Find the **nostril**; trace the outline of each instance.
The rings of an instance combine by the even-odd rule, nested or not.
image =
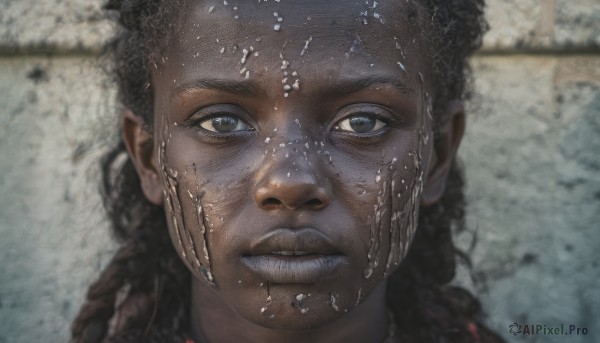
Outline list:
[[[307,206],[313,208],[319,207],[324,203],[318,199],[311,199],[304,204]]]
[[[282,205],[281,201],[275,198],[270,197],[272,198],[267,198],[267,199],[263,201],[262,205],[265,207],[273,207]]]

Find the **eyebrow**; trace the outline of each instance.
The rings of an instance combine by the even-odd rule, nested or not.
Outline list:
[[[330,85],[323,86],[319,91],[319,93],[329,97],[342,97],[370,88],[376,87],[378,86],[391,87],[403,93],[413,93],[416,91],[400,79],[380,76],[373,76],[354,79],[348,79],[337,81]]]
[[[329,97],[343,97],[370,88],[378,86],[385,86],[394,88],[403,93],[415,93],[414,89],[410,87],[402,81],[396,78],[376,76],[353,79],[348,79],[337,81],[331,84],[326,84],[317,88],[316,93],[322,96]],[[192,82],[181,85],[175,88],[172,93],[173,97],[178,98],[182,97],[191,92],[204,89],[216,90],[238,95],[251,97],[253,96],[266,97],[266,92],[253,80],[236,81],[217,79],[200,79]]]
[[[175,88],[172,93],[172,96],[176,98],[182,97],[189,93],[197,90],[206,89],[221,91],[243,96],[256,96],[265,97],[266,95],[265,91],[255,82],[250,80],[238,81],[234,81],[218,79],[200,79],[189,83],[183,84]]]

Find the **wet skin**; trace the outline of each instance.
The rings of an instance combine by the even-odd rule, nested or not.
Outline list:
[[[192,333],[198,341],[375,342],[383,340],[388,330],[385,303],[385,277],[394,271],[403,258],[414,235],[419,204],[427,177],[443,178],[461,137],[449,137],[450,153],[439,157],[432,150],[429,67],[417,18],[408,19],[408,5],[404,2],[382,1],[377,6],[337,1],[288,2],[210,2],[189,4],[178,21],[176,33],[160,64],[152,67],[152,83],[155,99],[154,134],[146,133],[136,116],[130,113],[125,116],[125,137],[149,201],[164,205],[173,245],[193,275],[192,296]],[[428,198],[437,199],[443,190],[443,181],[436,180]]]

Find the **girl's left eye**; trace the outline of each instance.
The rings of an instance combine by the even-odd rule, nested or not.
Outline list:
[[[335,129],[341,131],[347,131],[361,134],[375,132],[385,127],[386,124],[374,116],[370,114],[361,114],[348,117],[338,122],[334,128]]]
[[[245,122],[234,115],[217,115],[198,123],[202,128],[208,131],[219,133],[227,133],[239,131],[251,130],[251,127]]]

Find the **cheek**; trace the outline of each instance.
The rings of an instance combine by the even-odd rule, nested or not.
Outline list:
[[[168,164],[166,157],[166,143],[161,143],[158,160],[162,175],[165,203],[165,212],[170,236],[176,250],[185,264],[195,276],[206,280],[209,284],[214,285],[214,278],[212,272],[211,260],[208,245],[209,222],[207,220],[200,190],[200,184],[198,180],[195,165],[190,168],[177,168]]]
[[[359,184],[356,190],[359,194],[363,194],[363,200],[354,205],[361,215],[368,231],[366,265],[362,275],[366,279],[373,278],[377,279],[385,277],[394,272],[407,253],[417,228],[418,220],[419,201],[423,187],[423,180],[424,170],[422,161],[423,145],[419,142],[420,134],[415,134],[414,144],[408,145],[402,149],[395,149],[384,154],[389,157],[380,162],[377,170],[363,173],[370,176],[366,182]]]

